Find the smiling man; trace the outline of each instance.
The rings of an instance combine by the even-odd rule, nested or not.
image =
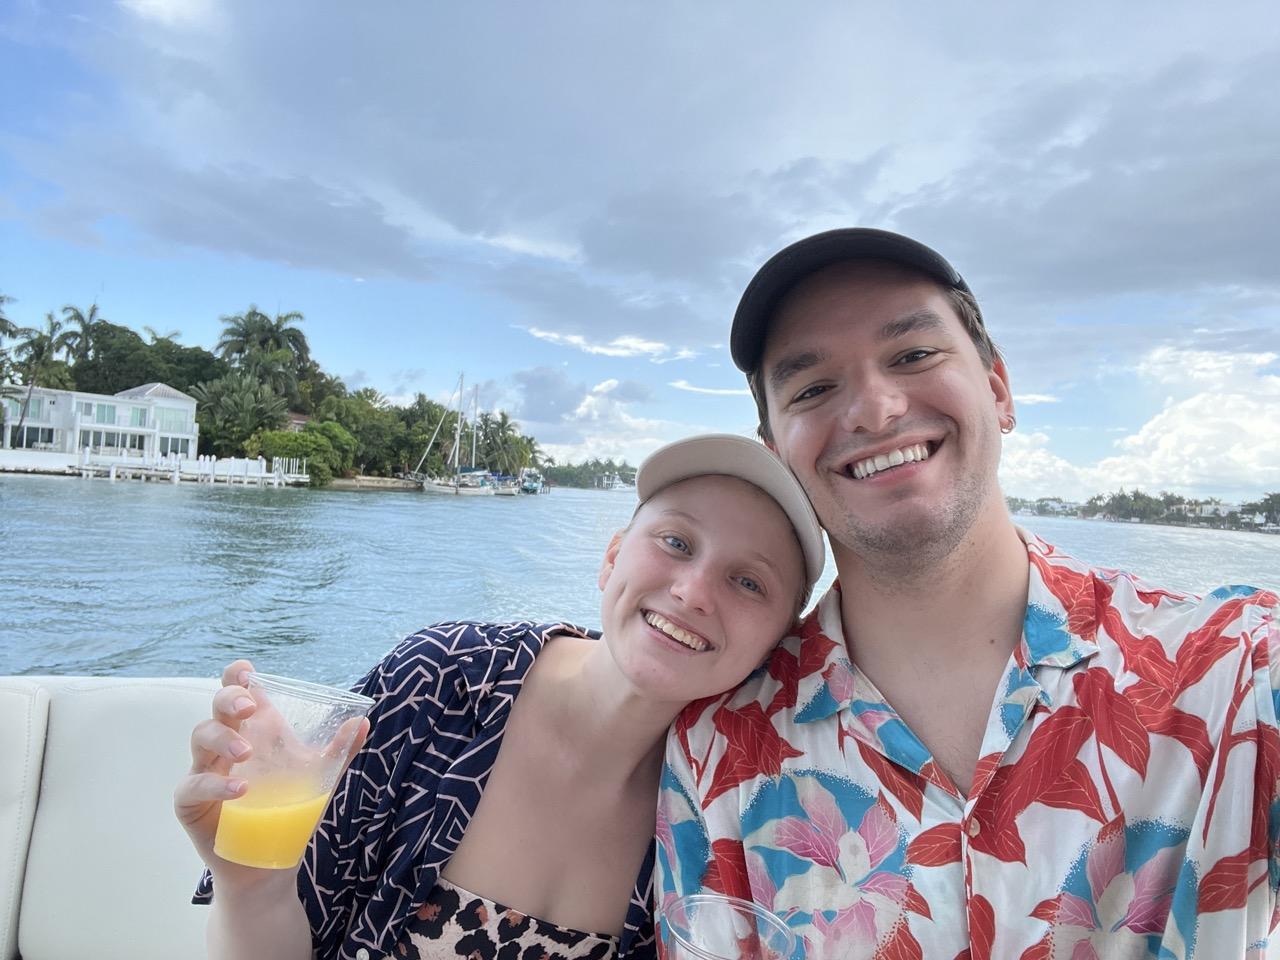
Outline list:
[[[1280,738],[1276,710],[1280,673],[1280,625],[1275,594],[1230,586],[1202,598],[1180,595],[1073,559],[1012,524],[997,479],[1002,436],[1016,424],[1009,377],[967,283],[943,257],[914,239],[859,227],[809,237],[773,256],[751,280],[734,319],[730,350],[757,398],[761,437],[782,456],[805,488],[830,539],[840,580],[759,672],[730,694],[690,706],[669,740],[659,823],[660,906],[675,896],[707,888],[757,901],[788,920],[810,958],[1116,958],[1263,957],[1274,920],[1280,869]]]

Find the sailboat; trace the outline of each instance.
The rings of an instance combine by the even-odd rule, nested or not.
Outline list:
[[[457,391],[458,403],[455,425],[455,437],[449,464],[449,474],[444,477],[429,477],[419,472],[439,432],[443,419],[439,423],[415,469],[410,476],[421,481],[424,492],[439,494],[470,496],[492,496],[495,491],[489,481],[488,472],[473,466],[465,468],[460,466],[463,394],[463,375],[459,376]],[[472,443],[472,462],[474,465],[476,441],[473,414]],[[474,404],[478,406],[478,391],[477,387]]]

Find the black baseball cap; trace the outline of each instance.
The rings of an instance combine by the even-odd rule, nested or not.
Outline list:
[[[770,322],[780,300],[805,277],[830,265],[849,260],[878,259],[896,262],[924,273],[948,287],[971,293],[966,282],[950,263],[933,249],[904,235],[878,229],[857,227],[838,229],[816,234],[791,244],[774,255],[759,269],[748,285],[738,305],[731,328],[730,349],[734,363],[742,372],[751,373],[759,367]]]

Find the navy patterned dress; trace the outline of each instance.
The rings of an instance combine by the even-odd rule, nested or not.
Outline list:
[[[440,871],[452,856],[475,811],[498,754],[511,706],[547,637],[559,634],[598,638],[598,633],[566,624],[450,622],[431,626],[403,640],[353,688],[375,700],[370,737],[340,782],[304,858],[298,875],[299,893],[309,918],[317,960],[360,960],[385,956],[403,940],[407,924],[431,895]],[[634,887],[619,951],[620,960],[648,960],[656,956],[651,910],[653,855],[651,847]],[[212,881],[206,871],[192,902],[207,903],[212,900]]]

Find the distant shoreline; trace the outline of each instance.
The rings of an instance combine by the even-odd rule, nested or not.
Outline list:
[[[1056,514],[1010,513],[1015,522],[1023,518],[1073,520],[1123,525],[1157,526],[1198,531],[1251,533],[1266,536],[1275,536],[1280,534],[1280,530],[1266,530],[1241,527],[1212,526],[1208,524],[1174,523],[1159,520],[1149,521],[1137,519],[1110,519],[1099,516],[1091,517],[1084,517],[1076,515]]]

